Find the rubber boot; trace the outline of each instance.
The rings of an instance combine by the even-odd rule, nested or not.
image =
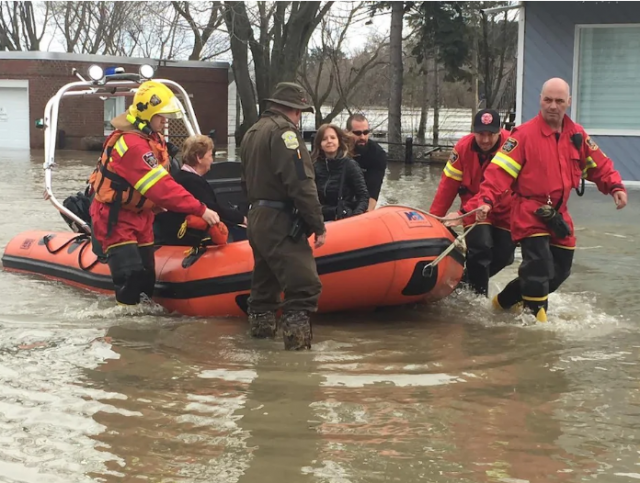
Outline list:
[[[524,309],[536,316],[536,321],[540,323],[547,323],[547,301],[536,301],[524,300]]]
[[[281,320],[282,325],[284,346],[285,350],[298,350],[311,348],[312,332],[309,314],[307,311],[290,311],[284,313]]]
[[[538,311],[536,315],[536,321],[540,323],[547,323],[547,315],[545,310],[544,307],[541,307]]]
[[[521,313],[523,310],[523,302],[521,301],[516,303],[510,307],[502,307],[499,299],[497,294],[492,300],[492,306],[495,311],[506,311],[517,314]]]
[[[250,311],[248,319],[250,328],[250,333],[252,337],[261,339],[268,338],[274,338],[277,331],[277,321],[275,312],[270,312],[254,313]]]

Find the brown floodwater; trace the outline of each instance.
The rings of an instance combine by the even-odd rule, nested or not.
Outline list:
[[[325,315],[314,318],[314,350],[301,353],[283,352],[281,341],[251,340],[244,319],[203,319],[168,315],[156,307],[124,312],[112,299],[35,277],[0,272],[0,481],[9,483],[142,482],[409,482],[626,482],[640,480],[640,353],[638,281],[640,277],[637,191],[631,191],[629,208],[617,212],[612,201],[589,186],[584,197],[570,199],[579,242],[572,276],[550,300],[549,324],[532,326],[514,315],[492,313],[488,301],[459,292],[430,307],[385,309],[371,314]],[[33,229],[67,230],[62,218],[43,198],[42,151],[1,153],[0,202],[0,247],[21,231]],[[380,203],[401,203],[428,210],[442,167],[390,165]],[[53,188],[60,199],[81,190],[97,154],[61,151]],[[492,294],[505,285],[515,274],[519,260],[491,281]]]

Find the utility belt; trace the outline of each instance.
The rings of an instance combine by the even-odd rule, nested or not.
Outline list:
[[[264,200],[260,199],[255,201],[255,202],[250,204],[249,209],[251,209],[258,206],[267,207],[275,209],[282,211],[290,212],[294,210],[294,205],[292,202],[284,201]]]
[[[543,203],[534,213],[537,216],[544,222],[552,233],[559,239],[563,239],[573,235],[569,225],[563,217],[559,210],[563,202],[562,196],[554,208],[549,197]],[[518,195],[524,198],[537,201],[545,197],[531,196],[525,196],[518,193]]]
[[[292,202],[285,201],[263,200],[257,200],[251,204],[249,209],[259,206],[267,207],[279,210],[290,214],[292,218],[292,225],[288,235],[291,238],[296,242],[300,240],[303,234],[310,235],[308,226],[301,215],[298,210]]]

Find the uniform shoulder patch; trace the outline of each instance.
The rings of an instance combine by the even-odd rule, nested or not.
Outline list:
[[[453,149],[450,155],[449,160],[451,164],[454,164],[459,158],[459,153],[454,149]]]
[[[296,133],[292,131],[285,131],[281,136],[284,142],[285,146],[289,149],[293,150],[298,148],[299,146],[298,137]]]
[[[599,148],[597,144],[589,137],[591,136],[587,136],[585,141],[591,151],[597,151]]]
[[[505,153],[509,153],[514,150],[517,146],[518,145],[518,141],[514,138],[513,137],[509,137],[504,143],[501,148],[500,150]]]
[[[158,166],[158,162],[153,153],[154,152],[146,152],[142,157],[144,161],[149,167],[154,168]]]

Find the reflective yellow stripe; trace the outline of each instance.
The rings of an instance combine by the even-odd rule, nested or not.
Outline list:
[[[551,246],[562,249],[570,250],[574,250],[577,248],[575,247],[571,247],[560,245],[554,244],[550,244],[550,246]]]
[[[169,173],[161,166],[157,166],[151,170],[144,176],[134,185],[134,189],[143,195],[152,187],[162,178]]]
[[[114,147],[116,151],[120,156],[121,157],[125,154],[128,149],[128,147],[125,142],[123,137],[120,137],[116,143]]]
[[[116,247],[128,244],[135,244],[138,242],[134,241],[124,241],[126,242],[122,242],[118,243],[108,246],[105,252],[107,252],[111,249]]]
[[[597,164],[593,160],[591,156],[590,156],[586,158],[586,165],[582,172],[582,178],[586,179],[588,174],[587,171],[590,169],[597,167]]]
[[[540,302],[544,301],[548,299],[548,296],[539,297],[535,297],[525,296],[523,294],[522,299],[524,300],[531,301],[535,301]]]
[[[498,152],[493,159],[492,163],[499,166],[514,178],[518,177],[521,170],[521,165],[504,153]]]
[[[444,173],[446,176],[451,178],[457,181],[462,181],[462,178],[463,172],[453,167],[450,162],[447,162],[444,169]]]

